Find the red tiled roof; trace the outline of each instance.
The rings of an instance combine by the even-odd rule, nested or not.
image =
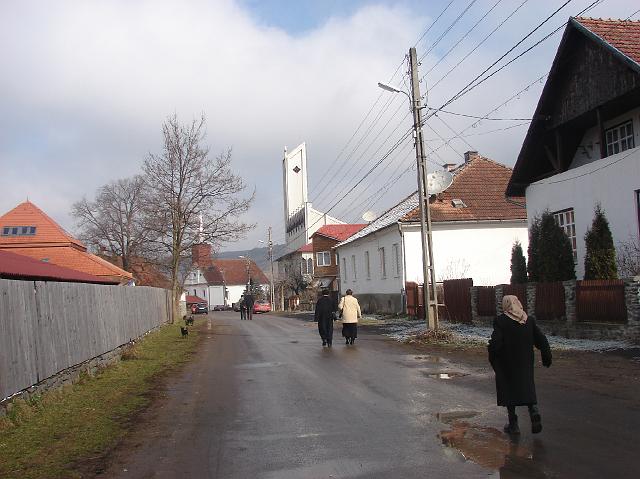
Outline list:
[[[578,17],[576,21],[634,61],[640,65],[640,21],[626,20],[622,20],[586,18]]]
[[[203,303],[207,303],[207,300],[199,297],[197,296],[190,295],[186,295],[186,304]]]
[[[303,253],[312,253],[313,251],[313,244],[311,243],[307,243],[298,249],[296,252]]]
[[[158,265],[144,258],[135,256],[129,259],[129,267],[137,286],[147,286],[165,289],[171,289],[171,282],[167,275],[162,273]],[[122,265],[122,257],[109,257],[105,255],[98,256],[121,269]]]
[[[84,273],[52,264],[36,260],[22,255],[0,250],[0,277],[10,279],[34,280],[43,281],[78,282],[82,283],[105,284],[118,284],[119,280],[111,280]]]
[[[476,157],[458,168],[455,172],[453,183],[448,189],[432,198],[430,204],[432,222],[492,220],[527,220],[526,207],[519,206],[515,203],[524,204],[524,198],[513,198],[509,202],[505,197],[505,191],[513,170],[503,165],[483,157]],[[402,217],[401,222],[414,222],[420,220],[419,206]],[[452,204],[453,199],[460,200],[467,206],[463,207],[456,207]]]
[[[86,251],[86,247],[67,232],[35,205],[27,201],[0,217],[0,234],[5,226],[35,226],[36,230],[33,236],[0,236],[0,249],[40,260],[46,259],[49,263],[104,278],[115,279],[119,282],[127,282],[133,278],[132,274]]]
[[[367,226],[367,224],[334,224],[332,225],[325,225],[320,228],[315,232],[313,236],[318,235],[325,236],[338,241],[344,241]]]
[[[204,270],[205,276],[207,280],[208,284],[221,285],[219,284],[234,285],[246,285],[248,280],[247,271],[247,263],[245,259],[213,259],[213,266]],[[255,284],[269,284],[269,280],[263,272],[252,259],[249,262],[249,274]],[[218,272],[211,271],[216,268]]]

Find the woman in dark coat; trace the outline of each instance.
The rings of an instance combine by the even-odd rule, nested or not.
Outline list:
[[[322,295],[316,304],[314,317],[318,324],[318,330],[322,341],[322,345],[330,347],[332,346],[333,329],[333,322],[336,318],[332,301],[329,297],[329,291],[325,289],[322,291]]]
[[[539,433],[542,429],[541,417],[537,407],[537,401],[534,380],[534,346],[541,351],[542,362],[545,367],[549,367],[552,361],[552,357],[549,345],[545,336],[536,324],[534,318],[528,318],[516,296],[508,295],[503,297],[503,314],[496,318],[493,324],[494,328],[488,347],[489,355],[489,360],[495,372],[497,397],[497,405],[507,407],[509,423],[504,427],[505,432],[512,434],[520,434],[515,406],[528,406],[532,427],[532,433]]]

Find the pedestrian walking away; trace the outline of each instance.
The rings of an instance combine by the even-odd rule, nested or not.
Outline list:
[[[246,320],[247,318],[247,310],[245,301],[244,296],[241,296],[239,303],[240,312],[241,316],[241,320]]]
[[[528,406],[531,422],[532,433],[539,433],[542,429],[542,422],[540,413],[538,409],[534,378],[534,346],[541,351],[542,362],[545,367],[550,367],[552,362],[552,354],[546,337],[539,328],[533,317],[528,317],[517,297],[512,295],[507,295],[503,297],[502,305],[504,313],[494,320],[492,333],[488,346],[489,360],[495,373],[495,378],[497,398],[497,405],[507,407],[508,421],[503,430],[509,434],[520,434],[515,406]]]
[[[252,320],[253,311],[254,303],[254,299],[253,295],[249,293],[245,295],[246,313],[246,319],[251,320]]]
[[[334,308],[334,304],[329,295],[329,291],[323,288],[322,295],[318,300],[316,304],[314,318],[318,325],[318,329],[322,342],[322,346],[332,347],[333,327],[333,321],[337,320]]]
[[[346,341],[346,345],[353,345],[355,340],[357,337],[357,326],[358,320],[361,316],[361,310],[357,298],[354,297],[352,289],[347,289],[345,296],[342,297],[338,307],[343,324],[342,334]]]

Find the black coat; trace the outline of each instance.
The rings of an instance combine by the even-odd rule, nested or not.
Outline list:
[[[318,324],[318,330],[322,339],[331,341],[333,334],[333,322],[335,318],[333,301],[327,296],[322,296],[317,302],[316,304],[314,317]]]
[[[525,324],[520,324],[502,313],[493,323],[494,329],[488,346],[489,360],[495,372],[497,402],[498,406],[512,406],[536,404],[537,402],[534,379],[534,346],[541,351],[542,361],[545,366],[550,367],[552,358],[550,348],[545,336],[536,324],[534,319],[529,317]]]

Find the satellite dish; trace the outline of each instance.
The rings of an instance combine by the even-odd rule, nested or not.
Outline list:
[[[364,220],[368,223],[369,223],[376,219],[377,217],[376,213],[372,211],[366,211],[362,216],[363,220]]]
[[[453,180],[453,175],[449,171],[443,170],[439,170],[428,174],[427,177],[427,186],[429,194],[437,194],[442,192],[448,188],[452,184]]]

